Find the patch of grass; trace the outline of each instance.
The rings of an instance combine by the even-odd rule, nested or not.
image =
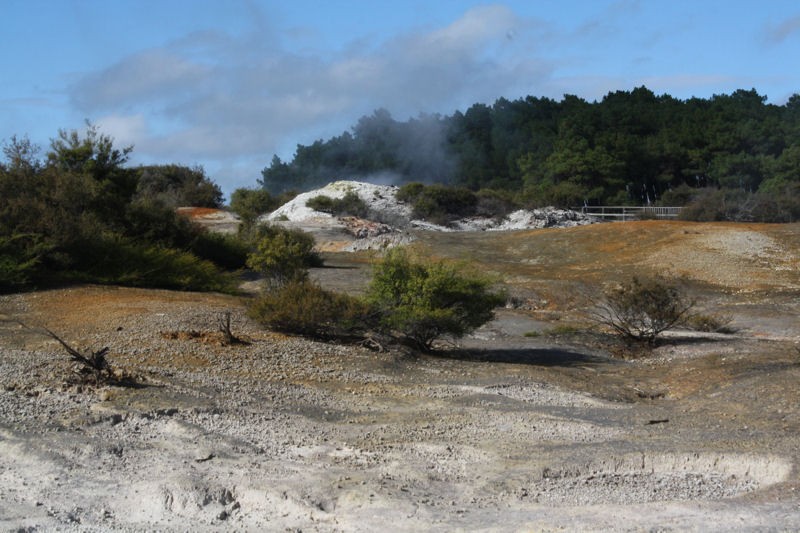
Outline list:
[[[736,328],[732,327],[733,317],[728,315],[709,314],[697,313],[688,317],[686,325],[689,329],[702,332],[713,332],[718,333],[731,334],[737,332]]]
[[[559,324],[545,331],[545,334],[549,336],[568,336],[584,332],[584,329],[572,324]]]

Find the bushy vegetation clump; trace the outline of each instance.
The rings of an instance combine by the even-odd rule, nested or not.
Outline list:
[[[231,239],[215,237],[175,213],[175,205],[194,200],[217,206],[221,198],[218,190],[200,170],[174,166],[129,168],[125,167],[131,148],[115,149],[112,139],[90,125],[83,136],[76,131],[60,131],[44,158],[38,156],[39,150],[26,139],[12,138],[3,148],[5,159],[0,169],[0,292],[72,281],[84,281],[195,290],[233,290],[233,279],[224,270],[244,267],[244,247]]]
[[[477,213],[479,198],[475,193],[465,188],[457,187],[450,187],[440,184],[426,185],[419,183],[410,183],[400,187],[396,196],[399,201],[406,202],[412,206],[412,217],[425,220],[442,225],[447,225],[457,219],[474,215]]]
[[[273,330],[319,339],[349,339],[361,337],[370,330],[374,320],[371,308],[361,300],[348,295],[326,290],[304,277],[299,277],[289,281],[282,285],[263,292],[254,300],[249,309],[249,316]]]
[[[423,351],[429,351],[437,340],[443,337],[459,338],[473,331],[493,318],[494,309],[505,302],[505,297],[499,292],[492,290],[492,281],[484,276],[467,273],[454,265],[444,262],[416,260],[403,248],[389,250],[384,259],[375,265],[373,278],[368,290],[367,300],[375,309],[379,317],[379,327],[386,332],[399,336]]]
[[[684,220],[704,222],[721,221],[778,223],[788,223],[800,221],[800,181],[794,183],[788,182],[774,182],[766,184],[755,193],[736,189],[724,189],[708,188],[695,191],[681,211],[680,218]]]
[[[605,291],[603,298],[590,313],[590,317],[597,323],[607,327],[629,341],[655,345],[662,334],[666,331],[688,323],[695,301],[687,296],[678,283],[673,282],[661,277],[647,278],[635,277]]]
[[[324,195],[317,196],[308,200],[306,204],[309,208],[339,217],[344,216],[352,216],[362,218],[368,218],[370,209],[366,202],[354,191],[349,191],[341,198],[334,198]]]
[[[322,261],[319,255],[314,249],[314,240],[312,236],[299,229],[286,228],[279,225],[260,225],[257,230],[253,240],[254,244],[254,249],[247,259],[247,266],[263,275],[268,288],[273,289],[280,288],[291,282],[306,281],[308,274],[308,267],[321,266]]]
[[[493,281],[483,276],[467,272],[449,263],[414,259],[404,248],[390,250],[374,267],[373,278],[366,297],[360,298],[325,290],[308,279],[308,268],[315,260],[307,241],[300,231],[268,228],[247,263],[266,275],[267,281],[262,292],[253,302],[249,311],[251,317],[274,330],[317,338],[354,339],[374,334],[400,340],[424,351],[430,351],[437,340],[444,338],[459,338],[491,320],[495,308],[505,302],[504,295],[492,289]]]
[[[244,236],[249,236],[255,227],[255,224],[258,217],[274,210],[293,199],[296,194],[292,191],[288,191],[281,194],[274,195],[262,188],[256,189],[240,188],[233,191],[231,195],[230,204],[231,210],[239,216],[241,221],[240,230],[240,234]]]
[[[220,187],[207,177],[204,170],[201,166],[189,167],[172,164],[158,165],[143,166],[136,169],[136,199],[154,201],[172,208],[185,206],[218,208],[222,206],[223,195]]]

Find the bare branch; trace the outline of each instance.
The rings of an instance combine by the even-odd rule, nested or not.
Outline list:
[[[37,330],[18,320],[13,321],[30,331],[42,333],[42,331],[55,340],[68,352],[72,360],[80,364],[86,369],[94,373],[95,381],[96,384],[102,380],[104,372],[111,375],[111,368],[106,358],[109,348],[105,347],[97,351],[93,351],[88,356],[83,354],[68,344],[61,338],[51,330],[42,326]]]

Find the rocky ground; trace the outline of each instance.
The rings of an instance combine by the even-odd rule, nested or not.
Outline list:
[[[417,356],[399,348],[380,353],[358,347],[312,342],[268,332],[246,319],[243,300],[229,296],[88,286],[0,297],[0,513],[0,524],[4,530],[397,531],[442,530],[520,531],[585,530],[796,530],[800,528],[800,392],[798,226],[684,226],[647,222],[469,237],[443,234],[420,239],[443,255],[467,258],[480,268],[490,264],[527,305],[499,311],[497,320],[436,356]],[[598,285],[627,273],[627,268],[646,268],[669,251],[669,267],[691,277],[698,294],[732,317],[735,334],[678,333],[645,358],[623,359],[595,334],[575,333],[576,300],[562,293],[577,280]],[[136,378],[133,386],[76,385],[65,351],[52,339],[8,319],[50,328],[75,347],[95,350],[108,345],[111,364]],[[330,267],[313,273],[324,285],[356,292],[366,277],[357,256],[328,255]],[[234,332],[247,343],[225,346],[217,330],[218,317],[231,311]],[[632,237],[660,245],[638,255],[626,247]],[[617,250],[601,269],[594,266],[596,247]]]

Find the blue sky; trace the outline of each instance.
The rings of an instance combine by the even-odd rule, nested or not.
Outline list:
[[[700,97],[752,88],[779,105],[800,90],[800,4],[795,0],[518,0],[493,3],[449,0],[426,1],[194,0],[3,0],[0,21],[0,140],[26,135],[45,150],[59,129],[82,129],[87,118],[122,145],[134,145],[132,164],[167,163],[200,164],[227,193],[241,186],[252,187],[274,153],[289,161],[296,146],[343,133],[362,116],[383,106],[399,121],[423,113],[450,114],[477,102],[491,103],[501,97],[547,96],[558,99],[567,93],[598,101],[609,92],[642,86],[681,98]]]

